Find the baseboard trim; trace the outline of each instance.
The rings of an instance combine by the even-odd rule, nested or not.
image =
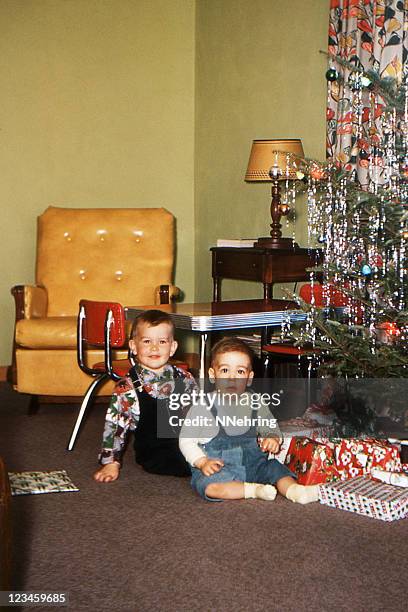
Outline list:
[[[7,373],[9,369],[10,366],[0,366],[0,382],[5,382],[7,379]]]

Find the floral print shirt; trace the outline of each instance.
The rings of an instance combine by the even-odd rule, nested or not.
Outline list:
[[[116,461],[120,463],[127,434],[129,430],[135,430],[139,420],[140,410],[138,397],[131,378],[129,375],[119,380],[114,390],[106,416],[103,435],[102,449],[99,455],[99,463],[105,465]],[[174,392],[175,387],[174,368],[179,373],[179,379],[183,383],[185,393],[190,393],[197,388],[196,382],[190,373],[167,364],[159,374],[138,364],[136,364],[136,371],[145,391],[154,398],[161,399],[168,397]]]

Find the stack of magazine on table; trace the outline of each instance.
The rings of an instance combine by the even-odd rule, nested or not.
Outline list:
[[[257,240],[255,237],[250,239],[217,239],[217,247],[230,247],[241,248],[245,247],[249,248],[253,247]]]

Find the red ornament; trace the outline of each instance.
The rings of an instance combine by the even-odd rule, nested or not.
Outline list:
[[[327,175],[323,168],[316,166],[311,169],[310,174],[311,177],[316,180],[321,180],[327,178]]]
[[[386,321],[388,322],[383,322],[379,324],[376,328],[376,333],[377,339],[380,343],[385,344],[392,344],[395,340],[397,338],[401,335],[401,331],[398,327],[395,322]]]
[[[371,259],[370,263],[375,266],[378,267],[382,267],[383,263],[383,257],[382,259],[381,255],[377,254]]]
[[[397,337],[399,336],[401,332],[396,323],[394,322],[386,322],[379,326],[386,330],[387,335]]]

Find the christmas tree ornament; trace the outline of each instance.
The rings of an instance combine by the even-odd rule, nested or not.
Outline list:
[[[321,166],[313,165],[310,171],[310,175],[313,179],[317,180],[321,180],[327,177],[324,168],[320,167]]]
[[[325,76],[326,76],[327,81],[332,82],[336,81],[338,79],[339,75],[338,71],[334,68],[332,67],[328,69]]]
[[[361,272],[363,275],[364,276],[368,276],[372,274],[372,269],[370,265],[368,264],[364,264],[361,268]]]
[[[366,75],[362,75],[360,79],[362,86],[366,88],[370,87],[372,84],[372,80]]]
[[[401,333],[401,331],[395,322],[391,322],[387,321],[380,324],[376,326],[375,331],[377,341],[381,343],[386,345],[393,344],[397,340]]]

